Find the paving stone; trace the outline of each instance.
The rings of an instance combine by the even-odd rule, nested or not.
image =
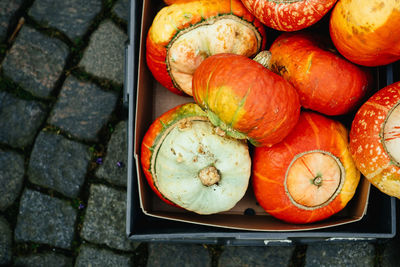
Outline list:
[[[2,65],[4,74],[10,78],[26,90],[30,92],[35,96],[45,98],[49,96],[53,90],[57,81],[61,75],[69,52],[68,46],[61,41],[47,36],[30,27],[25,25],[20,31],[12,47],[4,60]]]
[[[17,219],[17,223],[15,231],[15,240],[18,242],[33,242],[50,245],[61,248],[70,249],[71,247],[74,235],[74,226],[77,216],[77,211],[72,207],[68,201],[49,196],[39,192],[28,189],[26,189],[21,197],[19,213]]]
[[[127,39],[127,35],[112,22],[109,19],[100,24],[99,28],[92,34],[88,47],[84,53],[83,57],[79,65],[85,69],[88,72],[96,76],[108,79],[120,84],[123,84],[124,80],[124,56],[125,42]]]
[[[385,244],[381,259],[382,259],[381,266],[382,267],[398,267],[400,264],[400,237],[397,233],[396,237],[390,240],[386,243]]]
[[[121,191],[102,185],[92,185],[90,189],[90,195],[82,229],[80,234],[85,240],[98,244],[104,244],[112,248],[127,251],[135,250],[135,244],[129,241],[125,234],[126,224],[126,192]]]
[[[8,223],[4,218],[0,216],[0,265],[4,265],[9,264],[12,258],[12,234],[11,229]]]
[[[289,266],[290,261],[295,247],[293,246],[281,246],[259,247],[255,247],[227,246],[223,251],[219,259],[219,266],[233,267],[234,266]]]
[[[53,252],[44,252],[46,253],[33,254],[29,255],[19,256],[15,259],[14,264],[14,266],[19,267],[31,267],[46,266],[51,267],[55,266],[60,267],[72,267],[73,265],[73,258],[68,257],[62,254]]]
[[[90,160],[89,146],[68,139],[60,135],[54,133],[41,131],[36,140],[32,151],[28,168],[28,174],[29,180],[33,183],[40,185],[44,187],[53,189],[71,198],[77,197],[85,180],[85,177]]]
[[[103,164],[98,168],[96,172],[96,176],[104,179],[111,183],[122,186],[126,186],[127,180],[127,121],[122,121],[117,124],[113,133],[107,146],[107,150],[105,159]]]
[[[200,267],[211,266],[211,257],[207,249],[201,245],[193,244],[175,244],[153,243],[149,243],[149,250],[147,266],[175,266]]]
[[[306,267],[310,267],[339,266],[347,267],[348,266],[361,267],[374,266],[375,253],[375,249],[373,244],[366,242],[359,242],[355,243],[349,242],[344,243],[318,244],[309,245],[306,252],[305,265]]]
[[[24,157],[21,155],[13,151],[5,151],[0,149],[0,211],[4,211],[8,207],[12,205],[15,200],[18,196],[22,187],[23,182],[24,170]]]
[[[80,248],[78,258],[77,256],[75,267],[108,267],[106,266],[113,267],[117,266],[120,267],[128,267],[133,265],[131,261],[131,257],[124,255],[120,255],[113,252],[109,250],[96,248],[90,245],[82,245]]]
[[[65,81],[57,101],[50,115],[49,123],[59,127],[74,136],[78,138],[90,141],[98,141],[97,135],[101,128],[105,125],[116,105],[118,98],[116,94],[112,92],[106,92],[102,90],[96,85],[92,83],[80,81],[76,78],[70,75]]]
[[[79,0],[66,0],[62,1],[46,0],[36,0],[29,11],[29,15],[39,22],[41,24],[59,29],[67,35],[72,40],[85,34],[94,18],[101,10],[102,4],[102,0],[87,0],[83,1]]]
[[[113,6],[113,11],[118,17],[126,22],[129,22],[130,12],[130,1],[128,0],[118,0],[114,7]]]
[[[7,36],[7,31],[9,27],[10,22],[12,18],[15,14],[17,10],[22,6],[23,0],[0,0],[0,42],[6,41],[5,40]]]
[[[45,105],[36,101],[19,99],[8,93],[0,91],[0,142],[7,144],[13,147],[25,147],[32,144],[39,128],[44,121],[47,114],[46,107]]]

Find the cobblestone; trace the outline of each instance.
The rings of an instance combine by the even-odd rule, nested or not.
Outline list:
[[[90,245],[82,245],[79,250],[79,254],[76,261],[75,267],[84,267],[88,266],[95,267],[112,267],[116,266],[121,267],[125,267],[134,266],[132,262],[131,257],[126,255],[119,255],[109,250],[104,249],[100,249]]]
[[[77,197],[84,182],[90,158],[89,147],[83,144],[69,140],[62,136],[53,133],[41,131],[38,136],[34,145],[29,164],[28,171],[29,180],[33,183],[49,188],[53,189],[71,198]]]
[[[112,22],[106,19],[92,35],[90,41],[89,45],[84,54],[80,64],[86,71],[98,77],[105,78],[120,84],[123,84],[124,78],[124,56],[125,42],[127,39],[127,35]]]
[[[113,11],[118,17],[126,22],[129,22],[130,12],[130,1],[128,0],[118,0],[114,7],[113,6]]]
[[[45,105],[33,100],[23,100],[15,97],[8,93],[0,91],[0,143],[4,143],[14,147],[25,147],[31,145],[39,128],[44,121],[47,113]]]
[[[12,205],[15,200],[18,196],[23,184],[24,168],[24,157],[21,155],[13,151],[5,151],[0,148],[0,211],[4,211],[8,207]]]
[[[74,235],[74,226],[77,216],[77,211],[66,201],[43,194],[39,192],[28,189],[26,189],[21,198],[20,206],[15,233],[15,240],[18,242],[35,242],[43,244],[46,244],[57,247],[67,249],[71,248]]]
[[[9,26],[10,23],[17,10],[22,6],[23,0],[0,0],[0,42],[5,41],[6,37],[7,37],[7,33]]]
[[[11,262],[12,256],[12,234],[11,229],[7,221],[1,216],[0,217],[0,265],[5,265]]]
[[[181,266],[202,267],[211,266],[211,258],[209,253],[207,249],[201,245],[191,244],[173,244],[153,243],[149,243],[149,257],[148,261],[147,266]]]
[[[72,267],[73,265],[73,258],[65,256],[65,255],[59,253],[51,252],[44,252],[46,253],[41,253],[21,256],[17,257],[14,264],[17,267],[31,267],[46,266],[51,267],[55,266],[60,267]]]
[[[116,94],[112,92],[105,92],[93,83],[80,81],[76,78],[70,75],[65,81],[56,104],[50,115],[49,123],[58,127],[66,131],[77,138],[89,141],[98,141],[97,134],[109,119],[111,114],[115,107],[118,98]]]
[[[108,144],[106,156],[104,162],[98,169],[96,172],[97,176],[106,180],[111,183],[122,186],[126,186],[127,180],[127,168],[126,170],[127,162],[127,121],[122,121],[115,127],[115,131],[112,135],[110,140]]]
[[[222,253],[219,260],[219,266],[233,267],[236,266],[272,266],[270,267],[279,266],[289,266],[290,260],[292,255],[294,251],[294,246],[283,246],[261,247],[238,247],[235,246],[231,247],[226,247]]]
[[[104,244],[112,248],[127,251],[135,250],[134,244],[128,240],[125,233],[126,207],[126,192],[121,191],[102,185],[92,185],[90,189],[90,195],[82,230],[81,231],[81,236],[88,241],[98,244]]]
[[[87,0],[83,1],[79,0],[65,0],[61,1],[47,0],[36,0],[29,11],[29,15],[42,24],[59,29],[67,35],[72,41],[80,37],[85,34],[95,16],[100,12],[102,5],[101,0]]]
[[[25,25],[20,31],[10,51],[6,56],[2,65],[4,74],[9,77],[23,88],[38,97],[46,98],[49,97],[54,88],[57,81],[60,77],[66,61],[69,51],[68,46],[58,39],[48,37],[34,29]]]
[[[366,242],[358,242],[356,243],[341,243],[323,244],[319,244],[309,245],[307,249],[305,261],[305,266],[308,267],[341,266],[348,266],[361,267],[374,266],[375,252],[374,245],[370,243]]]

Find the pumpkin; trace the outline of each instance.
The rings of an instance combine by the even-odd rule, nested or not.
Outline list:
[[[211,122],[226,132],[228,136],[240,139],[248,139],[254,146],[270,146],[280,141],[292,130],[298,119],[300,111],[300,105],[297,93],[293,87],[281,77],[265,68],[259,63],[244,56],[231,54],[218,54],[205,59],[195,71],[193,79],[193,98],[206,112]]]
[[[400,60],[400,1],[396,0],[340,0],[333,10],[330,20],[330,32],[331,38],[338,51],[349,60],[357,64],[367,66],[377,66],[384,65]]]
[[[333,6],[337,0],[310,0],[306,1],[302,0],[285,0],[281,1],[271,0],[242,0],[242,2],[252,14],[254,14],[262,23],[271,28],[281,31],[297,31],[308,27],[318,22]]]
[[[196,103],[188,103],[176,107],[164,113],[153,122],[143,138],[141,149],[141,163],[146,178],[153,191],[166,203],[200,214],[213,214],[231,209],[244,195],[248,187],[251,170],[251,161],[246,142],[234,139],[221,135],[221,131],[209,122],[205,113]]]
[[[386,87],[380,90],[364,103],[357,112],[352,124],[350,135],[350,150],[358,168],[369,181],[382,192],[395,197],[400,198],[400,81]]]
[[[348,130],[339,122],[328,118],[322,115],[309,111],[304,111],[300,116],[298,123],[290,134],[281,142],[269,148],[265,147],[255,148],[253,159],[253,168],[252,172],[254,193],[259,204],[271,215],[281,220],[291,223],[303,224],[323,220],[342,210],[353,196],[358,185],[360,177],[360,173],[356,168],[348,147]]]
[[[147,35],[146,46],[146,58],[147,64],[155,79],[172,92],[181,95],[192,95],[192,77],[195,70],[204,59],[211,55],[219,53],[233,53],[251,57],[265,47],[266,39],[265,29],[262,24],[249,13],[239,0],[223,0],[219,1],[203,0],[175,4],[162,8],[155,17]]]
[[[281,35],[274,41],[269,50],[271,54],[269,68],[274,72],[279,74],[287,80],[296,88],[300,98],[301,105],[306,108],[328,115],[340,115],[345,114],[355,109],[362,100],[365,95],[372,77],[367,71],[352,63],[330,50],[328,44],[324,38],[315,34],[314,33],[285,33]]]

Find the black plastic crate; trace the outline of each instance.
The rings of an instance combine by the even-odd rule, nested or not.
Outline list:
[[[352,241],[366,240],[371,241],[384,240],[394,237],[396,233],[396,199],[388,196],[371,186],[367,211],[366,215],[358,222],[316,230],[285,232],[252,231],[236,230],[199,225],[155,218],[144,214],[140,207],[138,191],[137,173],[142,166],[137,166],[134,156],[134,134],[137,80],[138,74],[139,46],[145,43],[140,37],[140,29],[142,21],[142,16],[150,16],[142,13],[142,1],[133,0],[131,4],[131,11],[129,27],[129,40],[126,47],[125,102],[128,109],[128,183],[127,214],[127,222],[126,229],[129,239],[137,241],[180,242],[233,245],[268,245],[319,242],[331,242],[347,240]],[[375,78],[380,86],[390,84],[400,79],[400,63],[376,68]],[[151,10],[150,15],[154,17],[158,10]],[[156,1],[160,7],[161,1]]]

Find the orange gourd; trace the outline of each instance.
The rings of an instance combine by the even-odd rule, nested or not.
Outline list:
[[[330,32],[331,38],[338,51],[349,60],[357,64],[367,66],[377,66],[384,65],[400,60],[400,1],[396,0],[340,0],[334,8],[330,20]]]
[[[342,210],[353,196],[358,185],[360,177],[360,173],[355,166],[348,147],[348,131],[341,123],[313,112],[302,112],[299,121],[291,133],[281,142],[269,148],[265,147],[255,148],[253,159],[253,169],[252,173],[254,193],[259,204],[271,215],[286,222],[302,224],[323,220]]]
[[[292,130],[298,119],[300,111],[300,106],[298,96],[292,85],[278,75],[270,71],[259,63],[244,56],[229,54],[219,54],[210,57],[203,61],[195,72],[193,80],[193,96],[195,100],[206,112],[211,122],[222,129],[231,137],[242,139],[248,139],[254,146],[270,146],[280,141]]]

